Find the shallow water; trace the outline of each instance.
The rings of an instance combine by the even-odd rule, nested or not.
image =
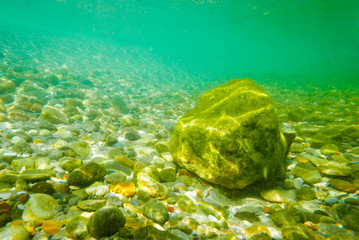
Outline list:
[[[357,239],[359,230],[359,72],[358,59],[359,35],[358,0],[321,1],[199,0],[148,1],[132,0],[1,0],[0,6],[0,238],[21,239],[88,239],[111,236],[115,239],[143,239],[150,236],[157,239],[312,239]],[[278,176],[267,179],[267,166],[257,175],[266,177],[243,189],[229,190],[216,181],[208,182],[195,175],[196,171],[183,168],[169,151],[175,148],[170,144],[176,124],[186,112],[194,108],[203,92],[221,85],[234,78],[251,78],[273,99],[276,116],[262,120],[265,126],[271,118],[284,132],[297,133],[288,155],[279,168]],[[104,215],[116,212],[117,218],[110,222],[105,216],[98,222],[119,227],[101,232],[104,226],[93,221],[99,210]],[[237,116],[226,118],[226,107],[220,115],[213,111],[214,124],[219,119],[232,123]],[[214,107],[236,95],[231,90]],[[222,127],[219,132],[225,137],[237,124],[229,125],[229,132]],[[255,87],[250,92],[256,96],[266,96]],[[245,90],[242,97],[235,98],[240,110]],[[209,126],[209,136],[216,133],[216,127]],[[237,149],[231,138],[228,144]]]
[[[123,50],[137,49],[126,54],[134,64],[140,63],[137,71],[146,76],[159,74],[157,81],[167,80],[173,82],[183,82],[183,75],[177,76],[173,73],[186,72],[195,81],[203,76],[205,82],[247,77],[261,81],[310,82],[355,83],[358,77],[357,64],[358,60],[359,34],[358,30],[359,20],[356,13],[359,9],[359,3],[354,0],[326,1],[240,1],[223,0],[163,1],[110,1],[22,0],[16,1],[2,0],[0,6],[3,10],[0,19],[1,38],[3,51],[12,47],[21,55],[27,54],[37,58],[47,64],[66,65],[76,68],[82,67],[117,68],[129,63],[123,59]],[[149,56],[161,62],[152,66],[144,67]],[[158,69],[157,65],[163,65],[163,69]],[[170,72],[167,76],[164,71]],[[145,74],[143,68],[147,68]]]

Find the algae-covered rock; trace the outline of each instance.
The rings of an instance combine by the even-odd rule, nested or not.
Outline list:
[[[40,117],[41,120],[46,120],[52,123],[57,124],[67,124],[69,123],[66,115],[60,110],[54,107],[50,106],[45,106],[42,110]]]
[[[168,195],[169,191],[168,187],[167,187],[159,182],[160,177],[158,172],[156,168],[150,167],[146,167],[137,173],[137,178],[136,176],[138,188],[143,190],[147,192],[150,196],[154,198],[165,199]]]
[[[26,228],[24,226],[20,225],[10,225],[0,229],[0,233],[1,239],[15,240],[16,239],[22,240],[26,240],[30,239],[30,235]]]
[[[68,184],[71,185],[82,187],[84,187],[88,186],[96,181],[103,181],[103,179],[106,174],[106,169],[100,165],[94,162],[91,162],[81,167],[76,169],[68,175]]]
[[[85,157],[89,155],[91,152],[91,148],[89,144],[85,141],[78,141],[71,143],[69,146],[75,153],[81,157]]]
[[[25,206],[26,206],[22,216],[23,221],[29,221],[39,219],[49,219],[53,217],[57,212],[56,208],[58,204],[54,198],[46,194],[38,193],[36,193],[32,195],[28,201]]]
[[[96,211],[91,217],[88,223],[87,222],[87,227],[88,231],[93,238],[99,239],[103,237],[109,237],[113,235],[118,232],[120,228],[124,227],[126,220],[122,212],[117,208],[113,206],[106,206]]]
[[[175,161],[180,165],[204,179],[210,182],[224,186],[231,189],[240,189],[256,181],[278,176],[278,171],[281,170],[287,148],[285,139],[280,131],[278,118],[276,117],[272,103],[268,95],[250,79],[235,79],[222,86],[209,91],[202,96],[196,106],[182,117],[177,124],[170,145],[170,151]]]
[[[153,221],[158,223],[163,224],[169,219],[169,214],[167,209],[165,205],[160,201],[156,199],[150,199],[144,206],[143,213],[145,216]]]
[[[122,113],[127,114],[129,111],[127,104],[124,100],[120,95],[115,95],[111,97],[111,103],[115,106],[119,107]]]
[[[6,82],[2,82],[0,85],[0,93],[10,93],[14,91],[15,91],[16,87],[16,85],[11,81],[4,81]]]
[[[26,170],[21,173],[21,178],[26,181],[29,182],[33,182],[44,181],[48,180],[53,176],[55,175],[55,172],[49,169],[29,169],[31,170]]]
[[[73,239],[85,239],[88,234],[86,226],[88,221],[88,219],[82,216],[77,216],[79,215],[72,217],[66,225],[65,229],[66,233],[67,236]]]

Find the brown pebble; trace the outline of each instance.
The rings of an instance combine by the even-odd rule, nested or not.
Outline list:
[[[354,192],[356,191],[356,187],[350,182],[344,180],[338,179],[331,179],[329,182],[332,187],[337,190],[345,192]]]

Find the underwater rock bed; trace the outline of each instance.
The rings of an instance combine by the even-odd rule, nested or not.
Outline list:
[[[209,183],[177,165],[169,152],[169,143],[177,120],[196,104],[192,91],[166,87],[141,86],[107,71],[96,71],[96,74],[77,75],[66,69],[45,71],[40,67],[2,64],[0,76],[0,136],[1,140],[0,183],[0,236],[14,239],[82,239],[109,237],[116,239],[235,239],[358,239],[359,223],[359,125],[358,90],[313,90],[281,91],[265,86],[271,94],[284,130],[296,132],[297,136],[284,163],[285,173],[275,180],[234,191]],[[114,84],[108,79],[120,79]]]

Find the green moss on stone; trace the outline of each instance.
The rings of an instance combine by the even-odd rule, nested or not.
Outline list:
[[[281,166],[286,153],[286,142],[279,128],[279,122],[275,114],[271,100],[262,89],[249,79],[235,79],[222,86],[209,91],[202,96],[196,106],[182,117],[177,124],[170,145],[170,151],[177,163],[206,180],[210,182],[234,189],[242,188],[256,181],[266,179],[274,175]]]

